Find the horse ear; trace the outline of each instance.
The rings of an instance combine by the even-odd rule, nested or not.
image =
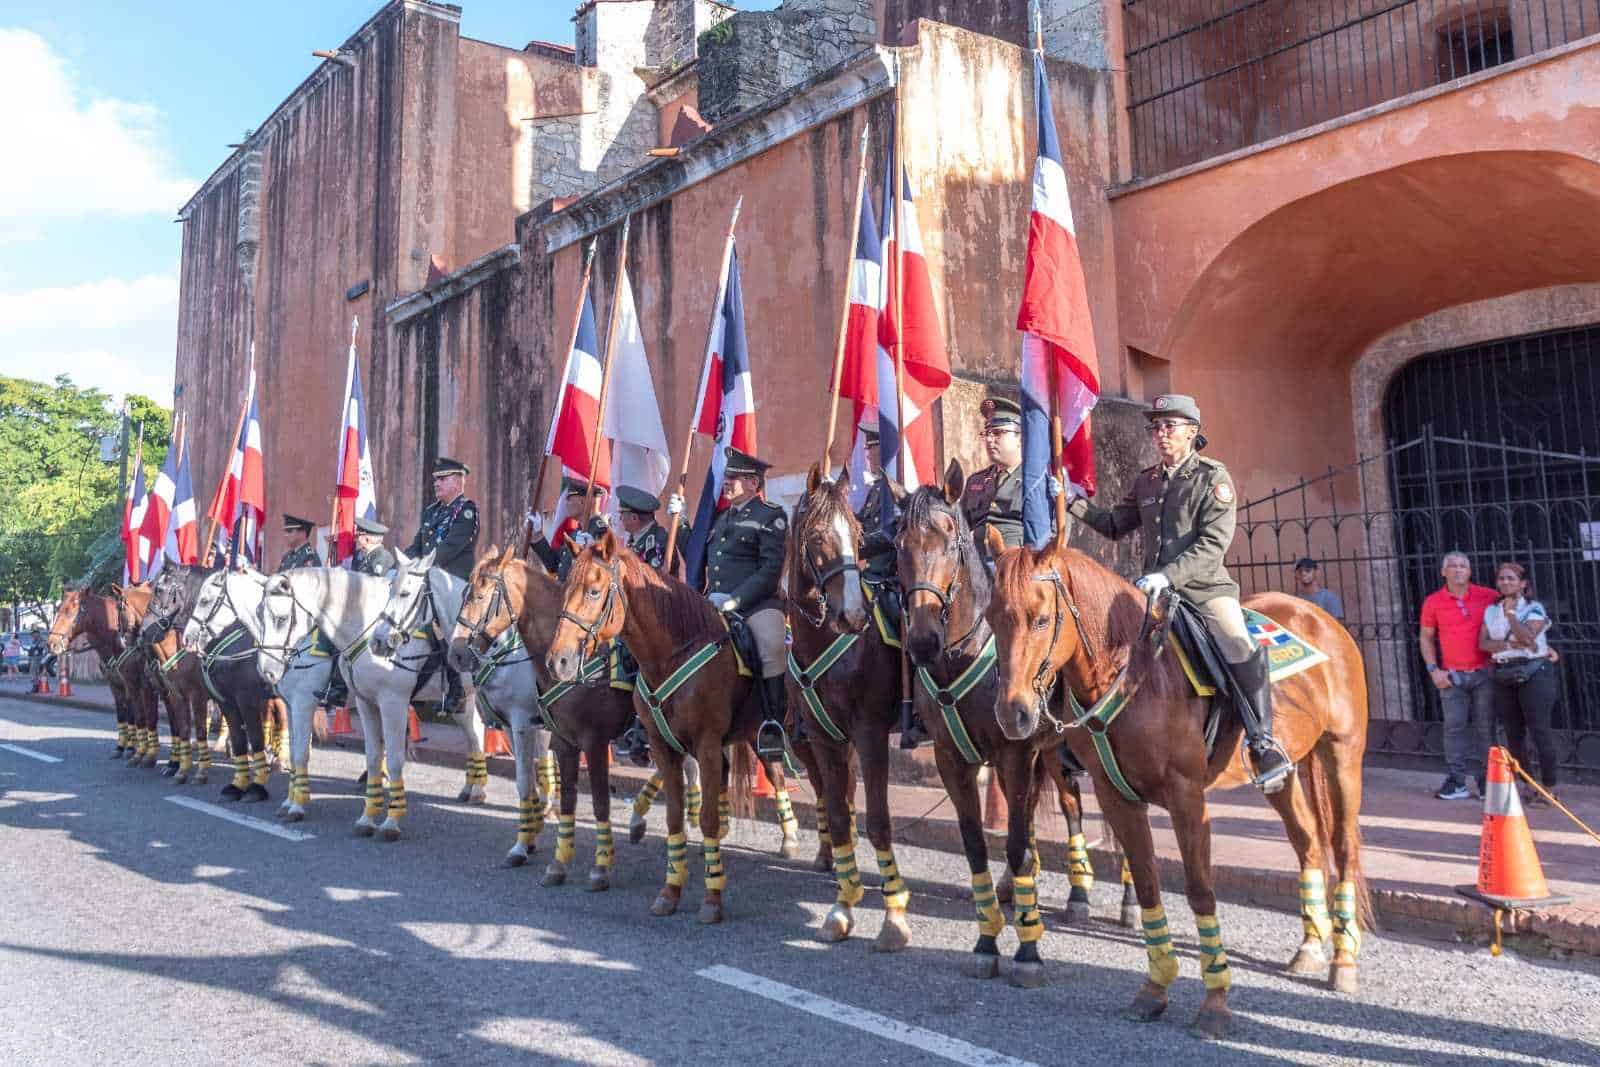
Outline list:
[[[513,542],[508,540],[503,550],[500,554],[498,565],[502,568],[508,565],[515,557],[515,546]],[[494,549],[491,547],[490,553],[494,554]]]
[[[995,526],[990,525],[986,527],[985,542],[991,560],[998,560],[1007,548],[1003,537]]]
[[[958,504],[963,495],[965,486],[965,478],[963,470],[958,460],[952,459],[949,464],[945,475],[944,492],[946,503],[953,505]]]
[[[403,549],[396,548],[395,553],[398,569],[403,570],[408,569],[410,562],[410,558]]]
[[[613,529],[608,527],[605,533],[596,543],[596,554],[607,563],[614,561],[621,549],[621,545]]]
[[[909,495],[906,489],[896,480],[885,475],[884,480],[887,486],[891,499],[897,508],[901,507]]]
[[[809,469],[807,481],[807,494],[814,493],[823,481],[823,476],[821,470],[820,463],[814,462]]]
[[[121,598],[124,594],[124,588],[118,583],[112,582],[109,586],[110,595],[115,598]]]

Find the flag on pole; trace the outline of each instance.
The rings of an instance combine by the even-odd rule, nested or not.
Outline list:
[[[329,565],[344,565],[353,557],[355,550],[355,523],[358,518],[377,519],[375,480],[367,436],[363,394],[355,341],[356,323],[353,319],[351,344],[348,351],[346,384],[339,437],[335,492],[333,545]]]
[[[670,471],[670,455],[631,285],[624,266],[616,299],[621,301],[616,320],[617,337],[612,350],[612,379],[606,396],[603,429],[611,454],[610,478],[613,485],[630,485],[656,495],[666,486]]]
[[[198,562],[200,533],[187,449],[188,437],[186,432],[174,448],[179,454],[174,481],[173,503],[163,539],[163,558],[179,565],[192,565]]]
[[[175,438],[170,444],[164,463],[148,495],[146,509],[138,531],[138,552],[141,564],[142,580],[153,580],[161,570],[165,561],[164,545],[176,498],[179,451],[179,441]]]
[[[1068,188],[1042,56],[1034,52],[1034,77],[1038,150],[1035,167],[1024,285],[1016,328],[1024,333],[1022,369],[1024,536],[1030,547],[1041,548],[1052,534],[1052,509],[1046,484],[1050,458],[1050,374],[1053,364],[1057,382],[1056,404],[1062,423],[1063,460],[1068,491],[1092,495],[1096,487],[1089,416],[1099,396],[1098,365],[1083,268],[1077,245]]]
[[[148,505],[142,458],[142,430],[133,463],[133,476],[130,480],[124,506],[124,513],[121,540],[125,547],[124,584],[142,581],[142,555],[139,545],[139,534]]]
[[[728,446],[756,456],[756,417],[736,246],[731,243],[727,271],[719,286],[715,316],[708,342],[699,393],[699,404],[694,423],[696,431],[712,438],[712,456],[685,554],[685,573],[688,583],[697,589],[704,585],[707,546],[712,522],[721,504]]]
[[[238,526],[238,552],[252,563],[261,563],[261,534],[265,519],[264,467],[252,347],[251,367],[248,376],[245,412],[230,457],[228,467],[213,499],[207,516],[217,522],[217,544],[220,551],[227,551],[232,545],[236,522]]]
[[[599,406],[603,375],[598,334],[591,295],[585,290],[579,326],[567,359],[546,445],[546,453],[559,459],[565,473],[608,489],[611,485],[609,450],[602,440],[592,472],[590,466],[595,436],[601,432]]]
[[[878,426],[879,323],[886,291],[880,237],[870,198],[861,195],[856,254],[851,269],[844,358],[840,378],[840,397],[852,400],[851,428],[854,436],[848,468],[852,507],[861,507],[874,472],[867,470],[864,433],[864,425]]]

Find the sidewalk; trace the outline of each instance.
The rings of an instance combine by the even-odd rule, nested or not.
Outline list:
[[[1431,795],[1441,775],[1368,767],[1362,804],[1363,862],[1382,927],[1439,936],[1486,937],[1493,924],[1489,910],[1458,895],[1453,887],[1475,882],[1482,806],[1476,801],[1441,802]],[[1218,896],[1296,911],[1298,907],[1298,870],[1278,816],[1257,792],[1247,787],[1209,796]],[[1527,813],[1551,893],[1573,897],[1574,904],[1508,917],[1507,933],[1527,934],[1559,951],[1570,950],[1600,956],[1600,847],[1555,809],[1539,808]],[[961,851],[953,807],[938,786],[901,784],[890,787],[896,839],[922,847]],[[465,737],[453,725],[425,721],[414,758],[438,765],[464,767]],[[1183,881],[1177,846],[1164,811],[1150,809],[1165,890],[1181,893]],[[23,684],[0,683],[0,695],[70,706],[109,710],[109,693],[103,686],[79,685],[71,698],[32,696]],[[1065,870],[1065,821],[1053,810],[1039,819],[1038,839],[1047,870]],[[1102,832],[1094,790],[1085,789],[1086,831],[1098,877],[1112,881],[1119,877],[1111,852],[1095,846]],[[1600,826],[1600,787],[1571,786],[1561,789],[1564,802],[1591,826]],[[614,764],[611,778],[617,791],[631,796],[642,785],[649,772]],[[812,825],[815,798],[808,782],[791,782],[791,797],[804,825]],[[502,777],[512,774],[509,757],[492,757],[491,769]],[[760,817],[776,821],[771,800],[760,801]],[[991,833],[992,857],[1002,855],[1002,836]],[[346,748],[359,746],[359,736],[335,739]]]

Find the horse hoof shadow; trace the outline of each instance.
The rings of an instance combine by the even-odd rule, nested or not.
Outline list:
[[[244,792],[242,796],[243,802],[250,803],[260,803],[269,800],[269,795],[265,787],[258,784],[251,784]]]
[[[499,865],[503,869],[509,869],[522,867],[527,863],[528,857],[525,853],[519,852],[510,852],[504,857]]]
[[[1092,909],[1087,901],[1069,901],[1063,913],[1063,925],[1070,927],[1080,927],[1089,925],[1092,918]]]
[[[398,842],[401,838],[401,830],[397,827],[381,827],[379,833],[379,839],[387,843]]]
[[[353,836],[360,838],[371,837],[376,833],[376,827],[370,824],[358,823],[353,828]]]
[[[997,977],[999,973],[999,958],[997,954],[983,953],[971,953],[963,964],[963,972],[966,976],[977,979],[991,979]]]
[[[567,876],[566,869],[551,863],[542,877],[541,885],[545,887],[558,887],[565,884]]]
[[[1231,1013],[1226,1008],[1218,1009],[1202,1008],[1190,1028],[1190,1033],[1201,1040],[1221,1040],[1227,1037],[1231,1022]]]
[[[1028,961],[1014,961],[1009,972],[1008,979],[1011,986],[1024,989],[1035,989],[1043,987],[1048,983],[1043,963]]]
[[[222,789],[219,794],[219,800],[226,803],[232,803],[237,802],[244,796],[244,791],[230,784]]]

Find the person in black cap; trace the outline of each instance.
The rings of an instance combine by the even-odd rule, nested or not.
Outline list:
[[[532,537],[528,547],[551,574],[564,581],[578,554],[607,530],[609,524],[603,515],[597,514],[580,530],[581,516],[586,506],[589,490],[588,483],[565,474],[562,480],[562,494],[566,499],[565,518],[549,540],[544,536],[544,516],[531,512],[527,518],[527,527]]]
[[[1343,622],[1344,616],[1342,601],[1338,594],[1323,585],[1320,562],[1313,558],[1303,557],[1296,562],[1294,572],[1295,586],[1294,591],[1295,595],[1316,604],[1337,620]]]
[[[630,549],[658,572],[667,573],[669,569],[666,562],[667,532],[654,516],[661,503],[656,496],[636,487],[624,485],[618,487],[615,493],[619,511],[619,522],[627,536]],[[675,563],[682,558],[681,549],[690,534],[687,524],[680,522],[674,549]]]
[[[1143,529],[1145,574],[1135,584],[1152,598],[1171,587],[1198,610],[1228,665],[1229,673],[1249,704],[1239,708],[1256,772],[1255,783],[1269,794],[1282,789],[1295,766],[1272,736],[1272,702],[1267,653],[1248,634],[1239,598],[1240,590],[1224,568],[1224,555],[1235,533],[1237,501],[1231,478],[1223,463],[1199,455],[1205,445],[1199,408],[1191,396],[1164,393],[1144,412],[1157,449],[1158,463],[1140,472],[1121,504],[1105,510],[1080,497],[1069,504],[1069,511],[1104,536],[1115,539]]]
[[[281,559],[276,573],[282,573],[300,567],[321,566],[322,562],[310,540],[316,525],[312,521],[285,513],[283,517],[283,529],[290,548]]]
[[[436,499],[422,513],[416,535],[404,552],[412,558],[435,551],[434,565],[459,578],[468,578],[475,561],[475,548],[479,530],[478,507],[464,494],[465,479],[469,472],[467,466],[451,458],[441,457],[433,464],[432,479]]]
[[[355,521],[355,551],[350,565],[353,572],[379,577],[387,577],[396,567],[396,557],[383,543],[389,528],[377,520],[358,517]]]
[[[1023,539],[1023,485],[1020,473],[1021,457],[1021,412],[1017,402],[1001,396],[989,396],[982,404],[980,409],[985,420],[983,442],[990,465],[969,476],[964,490],[961,506],[980,552],[987,556],[985,527],[993,527],[1000,532],[1007,547],[1019,546]]]

